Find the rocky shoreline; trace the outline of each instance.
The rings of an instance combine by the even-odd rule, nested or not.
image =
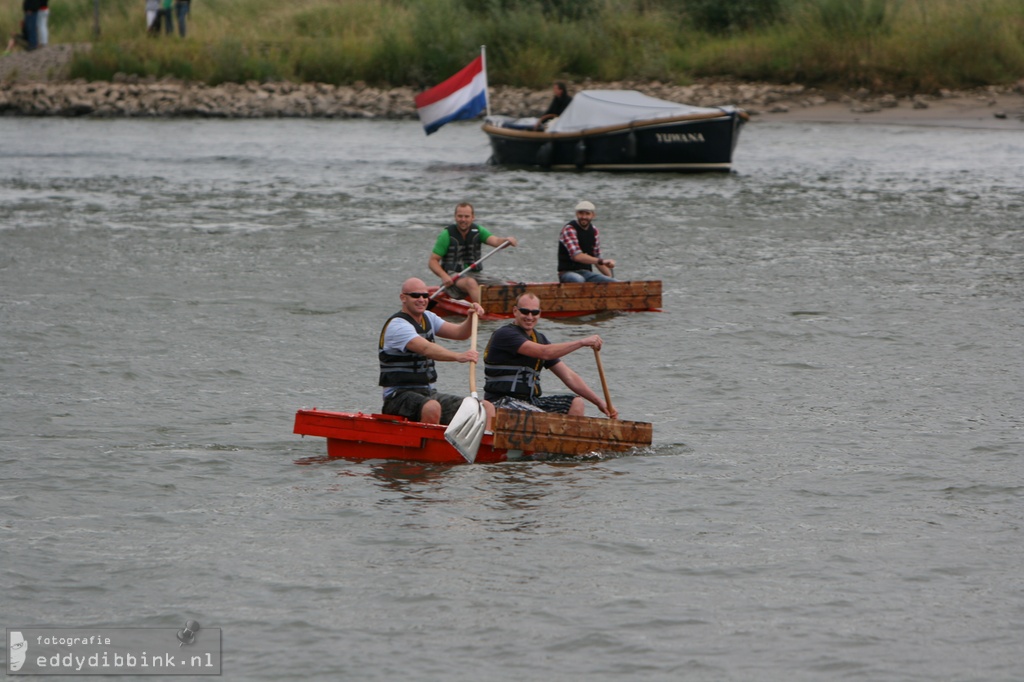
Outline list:
[[[415,119],[414,90],[407,87],[381,89],[358,83],[350,86],[336,86],[322,83],[254,82],[213,86],[170,80],[146,80],[124,76],[110,82],[89,82],[83,81],[0,84],[0,114],[26,116],[87,116],[105,118],[125,117],[296,118]],[[798,100],[827,102],[824,95],[796,86],[749,84],[702,84],[687,86],[672,86],[655,83],[609,83],[584,86],[614,89],[637,89],[656,97],[703,106],[733,104],[747,108],[779,108],[783,102]],[[492,112],[514,116],[529,116],[545,109],[551,97],[550,91],[508,87],[491,87],[490,94]]]
[[[383,89],[360,84],[337,86],[322,83],[252,82],[212,86],[169,79],[155,79],[119,74],[110,82],[91,82],[61,78],[75,50],[88,47],[58,45],[28,53],[9,55],[0,59],[0,115],[117,118],[246,118],[415,119],[414,92],[410,87]],[[683,86],[655,82],[571,83],[570,89],[634,89],[659,98],[700,106],[736,105],[753,115],[781,115],[796,111],[839,109],[846,115],[869,114],[889,110],[922,111],[953,100],[974,110],[989,108],[991,117],[1024,120],[1024,79],[1013,86],[992,86],[975,91],[906,96],[862,90],[848,93],[827,92],[798,85],[705,81]],[[528,117],[546,109],[551,91],[499,86],[490,88],[491,111],[496,114]]]
[[[415,119],[415,90],[405,87],[382,89],[359,84],[340,86],[319,83],[253,82],[213,86],[170,80],[141,79],[125,76],[110,82],[67,81],[0,84],[0,115],[117,118],[147,117],[152,118],[200,117],[213,118],[330,118],[353,119]],[[787,113],[793,109],[805,109],[831,104],[844,105],[851,114],[866,114],[896,108],[920,110],[951,99],[967,99],[981,106],[998,107],[1002,99],[1021,93],[1011,88],[992,88],[970,93],[943,93],[933,96],[898,97],[891,94],[877,95],[866,90],[850,93],[830,93],[796,85],[708,82],[682,86],[654,83],[575,83],[573,88],[635,89],[655,97],[701,106],[736,105],[754,115]],[[546,109],[551,92],[501,86],[490,88],[492,113],[528,117]],[[1024,116],[1023,107],[1002,115]]]

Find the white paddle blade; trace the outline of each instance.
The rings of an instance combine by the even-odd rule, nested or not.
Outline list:
[[[470,397],[465,398],[459,409],[445,431],[445,439],[470,463],[474,462],[485,430],[487,417],[482,403],[474,394]]]

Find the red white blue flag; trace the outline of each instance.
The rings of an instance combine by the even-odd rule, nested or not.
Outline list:
[[[428,136],[437,130],[450,121],[471,119],[476,117],[487,110],[487,81],[484,57],[483,53],[451,78],[421,93],[414,98],[417,112]]]

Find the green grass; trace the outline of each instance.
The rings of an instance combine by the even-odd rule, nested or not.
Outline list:
[[[685,83],[700,77],[796,82],[823,87],[861,87],[910,92],[1011,83],[1024,77],[1024,2],[1017,0],[298,0],[196,0],[190,16],[188,37],[146,35],[142,0],[100,0],[100,36],[94,35],[95,0],[62,0],[50,10],[51,43],[93,42],[94,51],[75,60],[73,76],[104,81],[119,73],[173,77],[210,83],[281,80],[425,86],[439,82],[466,64],[486,43],[490,83],[545,88],[553,79],[646,80]],[[20,18],[20,2],[7,2],[0,6],[0,27],[9,35]]]

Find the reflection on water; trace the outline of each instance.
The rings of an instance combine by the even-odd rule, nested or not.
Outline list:
[[[455,465],[422,464],[424,463],[396,461],[374,461],[368,463],[368,472],[387,488],[397,491],[407,493],[417,489],[418,485],[438,482]]]

